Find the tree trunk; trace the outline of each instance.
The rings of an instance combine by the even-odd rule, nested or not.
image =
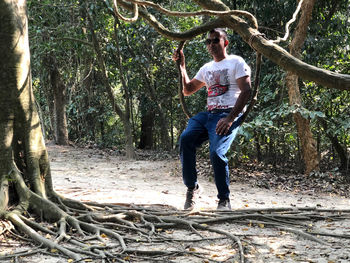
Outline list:
[[[311,131],[310,125],[310,121],[306,119],[298,112],[293,114],[293,117],[296,123],[298,134],[300,140],[302,152],[302,158],[305,165],[305,174],[309,174],[311,171],[319,169],[319,159],[317,151],[316,142]],[[301,49],[306,37],[307,33],[307,29],[312,15],[312,11],[315,1],[316,0],[304,0],[301,9],[301,15],[296,29],[292,40],[289,47],[292,55],[299,58],[300,57]],[[288,89],[289,99],[290,105],[302,106],[302,101],[299,88],[298,80],[298,76],[291,72],[287,72],[286,79],[286,85]]]
[[[84,75],[85,77],[83,78],[82,85],[85,91],[86,95],[84,98],[83,102],[84,106],[83,105],[84,109],[90,109],[90,103],[92,99],[96,94],[93,87],[93,78],[95,74],[94,73],[92,69],[93,65],[92,57],[88,56],[84,60],[83,64],[87,66],[84,70]],[[89,140],[95,141],[96,138],[95,133],[95,123],[93,115],[95,113],[93,113],[89,111],[83,116],[82,120],[85,124],[88,130],[87,135],[89,136]],[[101,129],[101,134],[103,134],[102,130]],[[102,138],[102,141],[104,141],[104,138]]]
[[[337,153],[340,160],[340,164],[339,169],[345,172],[346,174],[350,167],[350,161],[349,157],[347,153],[346,147],[343,148],[343,147],[336,136],[333,134],[329,132],[327,121],[321,118],[318,119],[318,120],[321,124],[324,130],[326,135],[332,143],[333,147]]]
[[[46,62],[49,72],[51,88],[53,96],[53,109],[54,123],[53,123],[55,143],[59,145],[69,145],[68,134],[67,122],[66,113],[66,94],[67,88],[64,84],[55,59],[51,54],[46,57]]]
[[[153,147],[153,130],[155,114],[153,109],[150,109],[149,103],[147,103],[148,99],[145,97],[146,98],[142,98],[140,104],[141,102],[141,132],[139,145],[139,149],[152,149]]]
[[[52,189],[52,185],[47,152],[42,133],[38,114],[36,108],[31,84],[30,61],[26,9],[26,5],[25,1],[18,1],[2,0],[0,3],[0,36],[0,48],[1,52],[0,59],[0,71],[2,75],[0,79],[0,103],[2,111],[0,113],[0,194],[0,210],[8,206],[10,201],[19,201],[23,209],[27,209],[29,205],[22,183],[27,182],[31,190],[38,195],[45,198],[49,194]],[[9,192],[14,193],[14,196],[9,196]],[[11,184],[7,179],[11,178]]]
[[[63,211],[65,205],[69,203],[77,209],[86,209],[86,206],[78,202],[61,197],[54,192],[53,187],[48,156],[35,103],[31,82],[29,40],[28,42],[28,23],[26,9],[26,1],[0,0],[0,70],[1,74],[0,83],[0,104],[1,108],[0,115],[0,219],[6,219],[19,230],[39,244],[51,248],[55,248],[75,260],[81,260],[80,256],[60,245],[40,235],[30,223],[25,223],[31,220],[24,218],[22,214],[31,214],[51,222],[60,222],[62,232],[67,223],[73,225],[77,225],[76,220]],[[59,203],[63,209],[59,208],[54,202]],[[81,229],[77,230],[82,234]]]
[[[132,131],[132,127],[130,121],[129,95],[127,90],[122,68],[121,66],[121,62],[119,61],[120,57],[117,58],[117,63],[120,65],[119,70],[121,71],[120,75],[122,84],[125,91],[125,112],[115,102],[113,91],[108,79],[108,75],[104,59],[99,44],[98,40],[93,27],[93,23],[92,19],[87,12],[88,24],[89,28],[92,38],[93,46],[96,53],[98,63],[101,73],[103,84],[104,84],[108,94],[108,97],[111,103],[113,109],[117,114],[123,122],[125,141],[126,157],[129,159],[134,159],[136,155],[133,143]]]

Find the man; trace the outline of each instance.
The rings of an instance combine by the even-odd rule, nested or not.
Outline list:
[[[210,31],[206,43],[208,51],[214,60],[202,66],[194,78],[190,80],[187,73],[185,63],[185,58],[182,51],[174,52],[173,61],[180,59],[180,71],[182,75],[183,83],[183,95],[188,96],[196,92],[204,86],[206,86],[208,95],[207,100],[207,112],[200,112],[189,120],[188,125],[180,137],[180,154],[182,166],[183,179],[184,183],[187,187],[186,199],[184,209],[193,209],[196,200],[202,190],[197,181],[196,160],[196,150],[204,141],[209,140],[210,148],[210,157],[214,172],[214,176],[217,189],[219,202],[217,208],[220,210],[230,210],[229,171],[226,154],[232,143],[238,131],[241,121],[241,116],[245,106],[250,96],[251,91],[250,74],[250,68],[241,57],[234,55],[228,55],[226,49],[229,43],[226,31],[222,29],[218,28]]]

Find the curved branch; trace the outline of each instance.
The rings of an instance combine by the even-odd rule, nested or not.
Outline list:
[[[241,119],[241,123],[243,123],[247,117],[250,111],[251,111],[257,100],[258,90],[259,90],[260,78],[261,66],[262,58],[261,53],[256,52],[256,61],[254,85],[250,103],[249,104]]]
[[[258,27],[257,19],[250,13],[246,11],[238,10],[220,11],[204,10],[192,12],[186,12],[172,11],[165,8],[164,8],[158,4],[152,3],[154,2],[139,0],[126,0],[135,4],[146,6],[150,6],[167,15],[181,17],[188,17],[204,15],[221,16],[234,15],[243,16],[245,17],[251,22],[255,29],[259,28]]]
[[[183,41],[192,39],[197,36],[205,33],[209,31],[214,28],[221,27],[225,27],[226,25],[225,21],[221,17],[210,21],[201,25],[184,32],[173,32],[167,28],[161,23],[152,15],[144,9],[139,9],[139,15],[144,19],[159,33],[165,37],[174,40]],[[132,10],[132,4],[122,0],[117,0],[119,5],[128,10]]]
[[[341,90],[350,90],[350,75],[336,73],[310,65],[296,58],[289,53],[287,51],[271,41],[264,38],[259,31],[252,28],[243,20],[234,16],[226,16],[218,19],[225,20],[225,25],[239,34],[245,42],[250,44],[252,48],[266,57],[285,70],[293,73],[306,80],[313,81],[320,85]],[[221,11],[229,8],[218,0],[193,0],[204,8]]]
[[[224,16],[208,22],[184,32],[173,32],[166,28],[152,15],[148,13],[146,9],[140,9],[140,16],[146,20],[158,33],[169,39],[182,41],[192,39],[198,35],[205,33],[216,27],[229,27],[240,35],[244,41],[257,51],[285,70],[293,73],[306,80],[313,81],[318,84],[331,88],[335,88],[341,90],[350,90],[350,75],[336,73],[310,65],[296,58],[286,51],[286,50],[269,40],[265,39],[259,31],[249,26],[247,22],[236,16]],[[219,0],[193,0],[206,10],[219,11],[229,11],[229,8]],[[117,0],[120,6],[126,9],[130,10],[133,8],[131,3],[121,0]],[[133,2],[138,0],[129,0]]]
[[[285,26],[285,30],[286,30],[285,34],[283,38],[278,37],[276,40],[272,41],[274,43],[279,43],[281,41],[286,41],[289,35],[289,25],[293,23],[295,21],[298,14],[301,8],[303,1],[304,0],[300,0],[298,5],[297,8],[294,13],[291,20],[289,20]]]
[[[179,74],[179,84],[178,93],[181,106],[184,113],[188,119],[191,118],[191,114],[188,109],[186,105],[183,93],[183,80],[180,68],[180,66],[181,62],[179,58],[176,62],[177,67]],[[181,41],[179,44],[177,51],[178,52],[183,49],[185,42],[186,41]]]
[[[118,5],[117,0],[113,0],[114,7],[114,11],[115,15],[121,19],[122,20],[126,22],[136,22],[138,18],[139,13],[138,10],[138,6],[137,4],[133,4],[133,9],[134,17],[130,18],[127,18],[120,14],[119,10],[118,9]]]

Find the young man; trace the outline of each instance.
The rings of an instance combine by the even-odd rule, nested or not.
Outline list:
[[[182,51],[174,53],[173,61],[180,59],[180,69],[183,80],[183,95],[188,96],[196,92],[204,86],[207,86],[207,112],[200,112],[189,120],[187,127],[181,135],[180,140],[180,154],[182,166],[183,179],[184,183],[187,187],[186,199],[184,209],[193,209],[196,201],[202,189],[197,182],[196,159],[196,150],[204,141],[209,140],[210,148],[210,157],[214,172],[214,176],[217,189],[219,202],[217,208],[230,210],[229,171],[226,154],[232,143],[237,133],[241,120],[242,113],[251,93],[250,73],[251,71],[249,67],[241,57],[234,55],[228,55],[226,51],[228,44],[227,34],[225,30],[219,28],[210,30],[206,44],[209,53],[214,60],[202,66],[194,78],[191,81],[187,73],[185,63],[185,58]]]

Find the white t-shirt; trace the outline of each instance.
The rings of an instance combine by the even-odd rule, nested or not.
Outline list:
[[[228,55],[226,58],[218,62],[212,61],[202,66],[194,78],[202,82],[204,82],[207,88],[208,97],[207,98],[207,106],[208,110],[217,109],[221,109],[232,108],[235,104],[238,97],[241,92],[237,84],[237,79],[246,76],[250,76],[251,70],[242,57],[234,55]]]

